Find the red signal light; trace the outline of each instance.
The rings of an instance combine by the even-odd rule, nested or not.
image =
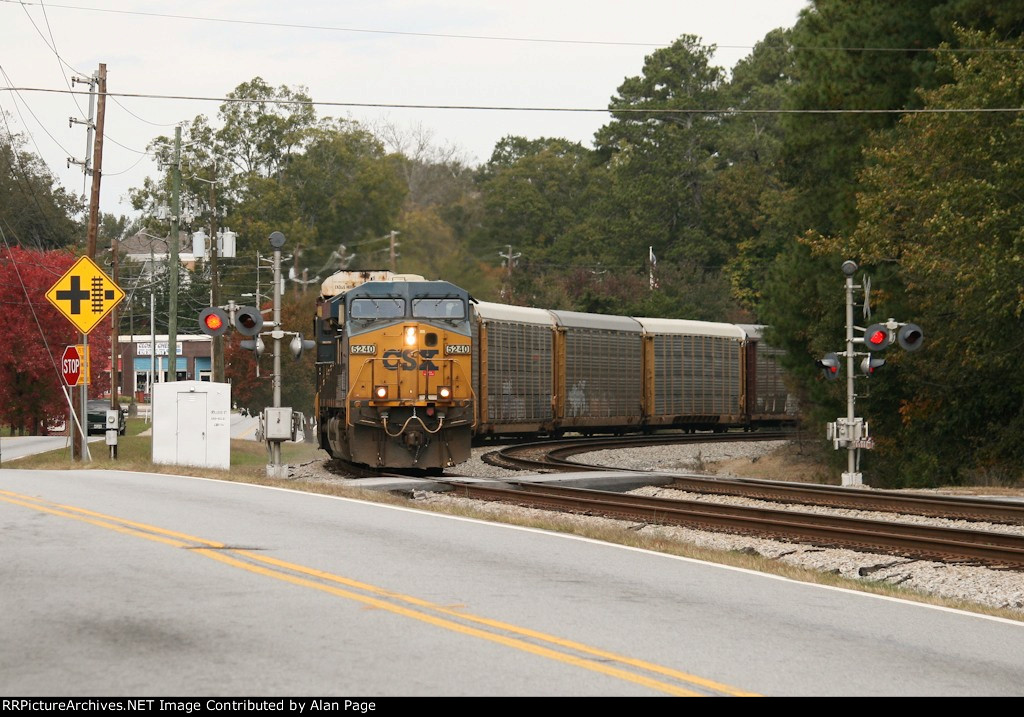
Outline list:
[[[220,336],[228,330],[230,322],[228,315],[224,310],[218,307],[208,307],[201,312],[199,316],[199,327],[204,334],[211,336]]]
[[[840,365],[838,357],[836,353],[829,353],[816,361],[816,365],[823,370],[825,378],[830,381],[838,379]]]
[[[865,347],[870,351],[879,351],[887,348],[890,344],[893,337],[888,327],[884,324],[880,323],[876,323],[866,328],[864,332],[862,341]]]

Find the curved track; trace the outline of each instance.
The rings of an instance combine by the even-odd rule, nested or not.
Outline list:
[[[505,487],[468,482],[455,475],[428,481],[448,485],[456,496],[509,503],[530,507],[790,541],[943,562],[974,564],[1003,569],[1024,570],[1024,535],[818,514],[776,507],[725,505],[698,501],[649,497],[504,479]],[[681,474],[668,487],[691,492],[737,496],[789,504],[851,509],[1024,525],[1024,504],[975,498],[925,497],[899,492],[879,492],[829,486],[743,479],[723,479]],[[731,433],[562,440],[518,444],[486,455],[483,460],[502,467],[539,472],[607,471],[610,467],[570,462],[568,457],[590,451],[665,444],[779,440],[793,437],[789,432]],[[334,466],[347,472],[359,469],[355,465]],[[365,469],[360,475],[384,475]]]
[[[926,496],[900,491],[873,491],[815,484],[678,474],[670,487],[695,493],[717,494],[803,505],[870,511],[878,511],[929,517],[1024,525],[1024,504],[992,499],[950,496]],[[793,434],[785,432],[759,432],[674,436],[603,439],[530,443],[506,448],[485,456],[483,460],[494,465],[522,470],[575,472],[590,471],[625,470],[567,460],[571,456],[593,451],[667,444],[779,440],[791,438]]]

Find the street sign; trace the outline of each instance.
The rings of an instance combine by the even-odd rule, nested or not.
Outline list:
[[[82,333],[87,334],[125,298],[125,292],[106,275],[104,271],[89,257],[83,256],[46,292],[46,298]]]
[[[61,358],[61,373],[68,386],[88,385],[90,383],[89,376],[88,353],[86,345],[72,345],[66,347]]]

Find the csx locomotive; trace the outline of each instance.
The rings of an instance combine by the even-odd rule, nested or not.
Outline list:
[[[437,469],[454,465],[469,458],[475,419],[471,364],[472,338],[469,293],[445,281],[426,281],[417,276],[393,275],[389,272],[340,272],[324,282],[314,325],[317,354],[317,379],[316,406],[320,445],[334,457],[377,467]]]
[[[656,429],[711,430],[785,425],[795,420],[795,403],[787,389],[773,349],[762,344],[760,327],[696,321],[612,316],[478,302],[452,283],[381,272],[340,272],[324,282],[314,325],[317,348],[317,414],[320,445],[334,457],[377,467],[441,470],[469,459],[472,445],[491,437],[652,431]]]

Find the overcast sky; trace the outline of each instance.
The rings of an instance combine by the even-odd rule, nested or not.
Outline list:
[[[0,0],[0,86],[66,91],[62,93],[0,90],[0,109],[7,111],[10,130],[31,135],[29,149],[39,154],[63,184],[78,194],[84,189],[81,168],[65,166],[68,155],[83,159],[87,137],[83,125],[69,126],[69,116],[87,117],[88,98],[67,94],[74,71],[88,77],[106,63],[109,93],[221,98],[238,85],[259,76],[272,85],[305,86],[314,101],[395,105],[454,105],[482,107],[604,109],[624,78],[641,74],[645,56],[688,33],[719,48],[714,62],[728,70],[773,28],[792,27],[807,0],[628,0],[505,0],[293,0],[289,2],[206,0],[179,0],[174,3],[133,0]],[[317,106],[318,116],[346,117],[366,122],[386,121],[408,132],[418,127],[431,133],[435,144],[456,146],[470,164],[487,161],[495,144],[504,136],[562,137],[591,146],[594,132],[609,120],[607,113],[537,111]],[[103,212],[132,214],[125,197],[128,189],[157,174],[155,163],[142,152],[155,135],[173,135],[173,125],[205,113],[217,127],[218,101],[119,98],[107,102],[101,202]]]

